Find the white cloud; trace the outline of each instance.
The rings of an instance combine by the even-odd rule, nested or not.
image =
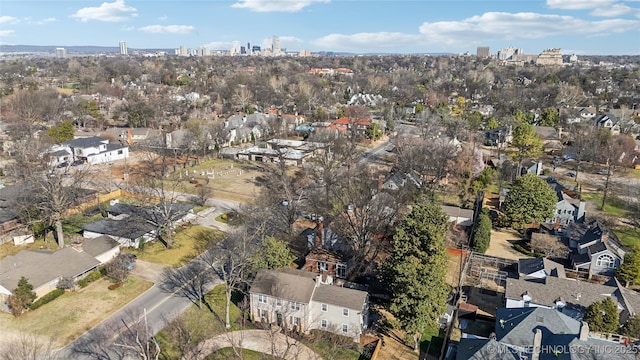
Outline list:
[[[572,10],[592,9],[605,7],[615,2],[612,0],[547,0],[546,2],[548,7],[555,9]]]
[[[226,50],[230,49],[233,45],[232,42],[211,42],[203,45],[201,46],[214,50]]]
[[[337,34],[331,34],[315,40],[312,43],[318,47],[334,49],[342,49],[346,50],[350,49],[357,50],[364,49],[401,47],[407,45],[415,44],[415,42],[420,40],[422,36],[415,34],[394,33],[386,32],[378,33],[358,33],[349,35]]]
[[[19,19],[15,17],[9,16],[0,16],[0,24],[14,24],[19,22]]]
[[[594,16],[609,17],[615,17],[629,15],[635,15],[636,17],[640,17],[640,8],[633,8],[623,4],[613,4],[607,7],[599,8],[594,9],[590,14]]]
[[[150,25],[139,28],[139,30],[144,32],[158,34],[188,34],[192,33],[195,29],[195,27],[186,25]]]
[[[109,22],[121,22],[133,17],[137,16],[137,9],[126,5],[124,0],[116,0],[112,3],[104,2],[98,7],[87,7],[80,9],[74,14],[71,17],[80,19],[81,21],[86,22],[90,20],[95,20]]]
[[[16,32],[13,30],[0,30],[0,37],[4,37],[11,36]]]
[[[48,18],[46,18],[36,22],[36,24],[42,25],[48,23],[57,21],[57,19],[52,17]]]
[[[248,9],[257,12],[291,12],[289,13],[297,12],[315,3],[329,3],[331,0],[241,0],[231,6],[234,8]]]

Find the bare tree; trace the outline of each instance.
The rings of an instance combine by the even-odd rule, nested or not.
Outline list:
[[[0,347],[0,358],[7,360],[27,360],[31,359],[36,360],[54,360],[58,358],[53,346],[53,341],[50,339],[42,338],[36,335],[23,333],[15,338],[10,338],[3,339],[3,343]]]
[[[548,257],[560,258],[564,258],[568,255],[569,251],[568,247],[561,242],[559,238],[551,235],[538,233],[533,233],[531,239],[530,245],[532,250],[538,253],[544,253]]]
[[[105,270],[108,277],[119,283],[121,283],[125,281],[132,269],[133,259],[129,254],[121,253],[105,265]]]
[[[605,184],[604,184],[602,201],[600,205],[600,210],[604,209],[609,193],[611,181],[610,181],[614,171],[618,171],[621,167],[625,167],[632,163],[635,150],[635,143],[631,137],[623,135],[611,136],[610,132],[606,129],[601,129],[600,136],[600,144],[598,156],[598,160],[606,165],[605,176]]]

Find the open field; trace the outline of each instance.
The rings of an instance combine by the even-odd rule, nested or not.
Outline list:
[[[20,333],[28,333],[51,339],[56,346],[64,346],[100,322],[151,287],[151,283],[130,276],[125,285],[113,290],[106,289],[112,283],[104,278],[91,283],[87,287],[74,292],[68,292],[51,302],[34,311],[30,311],[17,318],[5,313],[0,313],[0,340],[5,340]]]

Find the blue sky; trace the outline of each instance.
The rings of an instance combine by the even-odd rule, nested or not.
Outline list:
[[[538,53],[547,48],[561,47],[564,54],[640,54],[640,0],[457,0],[445,1],[423,0],[241,0],[234,1],[122,0],[93,1],[80,0],[2,0],[0,7],[0,44],[73,46],[77,45],[117,46],[122,39],[131,48],[176,48],[182,45],[192,48],[204,46],[214,49],[230,49],[233,41],[255,45],[267,46],[272,35],[280,36],[281,47],[291,50],[404,53],[475,52],[477,46],[489,46],[493,54],[500,48],[511,46],[523,49],[525,53]]]

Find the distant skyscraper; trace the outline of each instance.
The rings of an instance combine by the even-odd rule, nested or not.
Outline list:
[[[55,50],[55,54],[57,58],[64,58],[66,55],[66,49],[64,48],[56,48]]]
[[[254,54],[258,54],[258,56],[261,51],[261,47],[257,45],[253,45],[251,49],[251,53]]]
[[[477,57],[480,58],[486,58],[490,57],[490,51],[489,47],[484,46],[480,46],[478,47],[477,48]]]
[[[237,55],[241,53],[240,44],[240,42],[238,41],[233,41],[233,43],[231,51],[231,55]]]
[[[178,56],[189,56],[189,52],[187,47],[183,45],[178,49]]]
[[[125,41],[120,41],[119,44],[120,51],[120,55],[128,55],[128,51],[127,46]]]
[[[197,56],[210,56],[210,50],[209,48],[205,46],[202,46],[197,49]]]
[[[507,47],[509,48],[501,48],[498,52],[498,59],[503,60],[510,60],[512,59],[514,55],[521,55],[524,53],[522,49],[520,49],[512,47]]]
[[[272,53],[275,57],[276,56],[280,55],[280,41],[279,37],[274,35],[272,38]]]

